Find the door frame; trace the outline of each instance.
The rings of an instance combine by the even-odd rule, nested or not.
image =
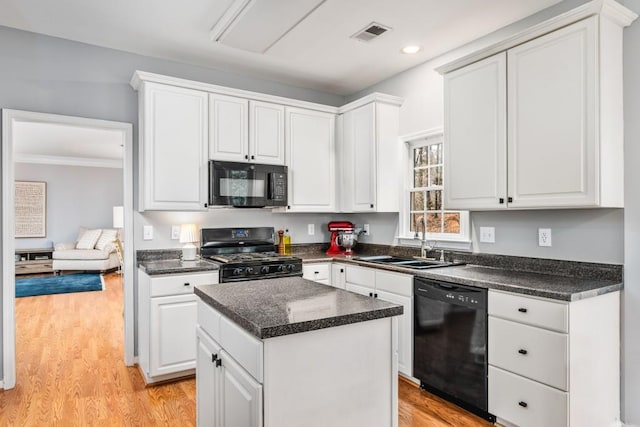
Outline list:
[[[123,238],[125,242],[124,249],[123,282],[124,314],[124,362],[128,367],[134,364],[134,311],[133,252],[133,139],[132,124],[128,123],[71,116],[7,109],[2,109],[2,217],[1,226],[3,262],[2,267],[2,282],[0,286],[0,293],[2,300],[2,376],[0,388],[9,389],[14,387],[16,382],[15,307],[15,264],[7,261],[14,259],[8,255],[15,250],[15,216],[14,183],[15,179],[14,160],[14,139],[13,134],[14,124],[18,122],[27,122],[50,123],[115,130],[120,132],[123,148],[123,195],[124,219]]]

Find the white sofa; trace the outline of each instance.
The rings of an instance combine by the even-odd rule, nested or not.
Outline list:
[[[78,239],[75,243],[58,243],[54,247],[52,267],[55,274],[59,274],[63,270],[86,271],[96,271],[105,272],[109,270],[114,270],[120,267],[120,263],[114,243],[104,243],[99,245],[100,249],[96,248],[82,249],[77,248],[78,242],[88,229],[81,227]]]

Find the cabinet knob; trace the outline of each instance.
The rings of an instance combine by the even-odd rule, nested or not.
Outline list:
[[[512,197],[508,197],[507,201],[509,202],[507,203],[512,203],[513,202],[513,198]]]
[[[518,405],[524,408],[527,408],[528,406],[529,405],[525,402],[523,401],[519,401],[521,402],[518,402]]]
[[[253,155],[251,155],[251,159],[254,160],[255,158],[255,156]]]
[[[291,209],[291,206],[289,205],[288,204],[287,209]]]
[[[504,204],[504,198],[499,198],[499,204]]]
[[[212,354],[212,362],[216,362],[217,358],[218,360],[218,355],[216,354]]]
[[[344,269],[342,267],[340,270],[340,273],[344,273]]]
[[[371,297],[373,297],[373,293],[370,292],[369,295]]]
[[[374,293],[374,298],[378,298],[378,294],[376,293]]]
[[[245,155],[244,158],[248,160],[249,156],[248,158],[248,155]]]
[[[370,204],[370,208],[374,208],[374,204]]]
[[[518,308],[518,311],[522,313],[527,313],[527,308]]]
[[[518,352],[519,354],[526,355],[528,353],[527,350],[523,349],[519,349]]]
[[[208,204],[206,203],[204,203],[204,207],[207,208],[208,206]]]
[[[190,283],[189,282],[185,282],[184,285],[185,286],[190,286]]]
[[[222,365],[222,361],[219,357],[218,359],[216,359],[215,363],[215,367],[220,367]]]

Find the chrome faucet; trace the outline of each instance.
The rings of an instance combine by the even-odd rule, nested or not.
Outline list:
[[[414,236],[414,240],[419,238],[418,230],[418,226],[421,222],[422,226],[422,230],[421,247],[421,258],[426,258],[427,251],[432,251],[433,247],[427,244],[426,233],[426,225],[424,217],[418,217],[418,222],[416,225],[416,230]]]

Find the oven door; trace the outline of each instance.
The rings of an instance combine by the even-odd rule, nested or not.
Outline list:
[[[209,205],[244,207],[263,207],[267,205],[268,174],[264,169],[254,164],[244,163],[213,161],[209,161]]]

